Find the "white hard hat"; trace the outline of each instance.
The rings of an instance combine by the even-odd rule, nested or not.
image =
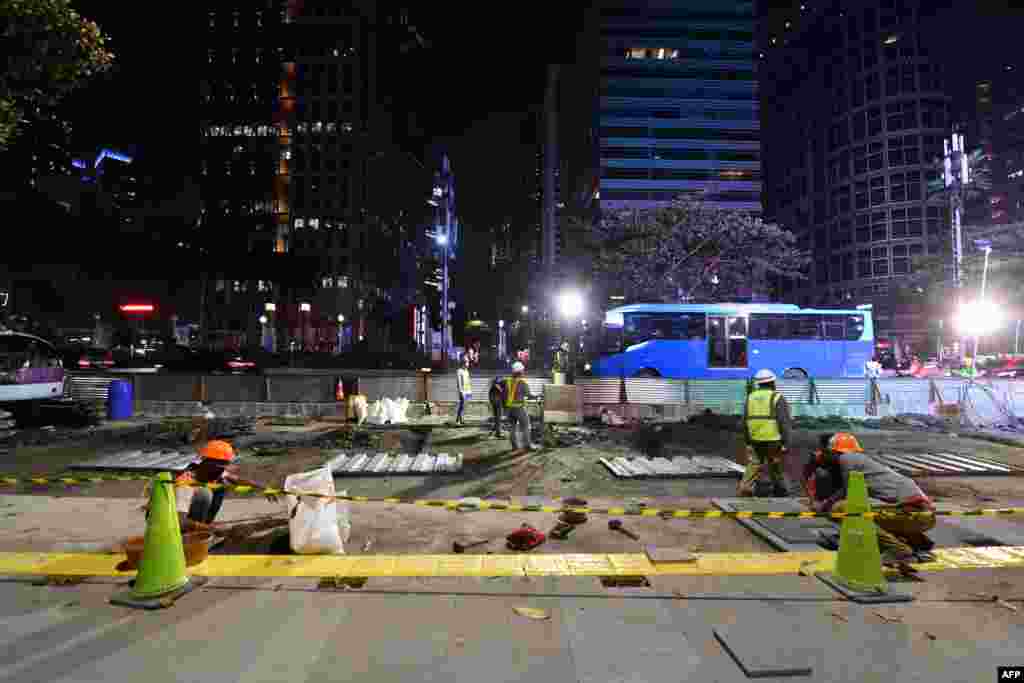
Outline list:
[[[760,369],[754,376],[754,384],[763,384],[773,382],[775,382],[777,378],[773,371],[769,369]]]
[[[517,361],[512,364],[511,368],[513,372],[518,372],[520,373],[525,371],[525,365],[521,362]]]

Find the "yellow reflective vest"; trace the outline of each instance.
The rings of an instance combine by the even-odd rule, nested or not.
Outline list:
[[[505,379],[506,387],[506,391],[505,406],[508,408],[517,408],[525,406],[523,400],[517,398],[516,394],[518,385],[520,383],[525,383],[525,380],[514,377],[510,377]]]
[[[751,443],[763,443],[782,442],[782,437],[777,418],[777,405],[782,396],[779,392],[768,389],[759,389],[750,393],[747,398],[745,416],[746,426]]]

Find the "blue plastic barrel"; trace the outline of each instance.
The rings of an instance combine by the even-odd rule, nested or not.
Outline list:
[[[133,414],[133,389],[132,385],[129,381],[119,380],[115,380],[110,383],[108,390],[108,398],[107,402],[108,418],[112,420],[120,420],[131,418]]]

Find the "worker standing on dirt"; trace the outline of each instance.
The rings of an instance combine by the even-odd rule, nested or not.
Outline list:
[[[531,427],[530,418],[525,406],[525,401],[529,398],[533,398],[528,385],[524,377],[525,367],[522,363],[517,361],[512,366],[512,377],[506,379],[505,394],[505,406],[510,416],[511,443],[514,451],[529,450],[540,450],[531,443]]]
[[[472,386],[469,372],[470,362],[470,357],[467,352],[463,357],[462,365],[457,371],[457,389],[459,393],[459,400],[456,421],[456,425],[464,426],[464,417],[465,405],[472,397]]]
[[[489,388],[488,397],[494,422],[492,433],[493,437],[498,439],[502,438],[501,425],[503,417],[503,405],[505,401],[505,379],[499,376],[494,378]]]
[[[774,497],[785,497],[788,493],[783,474],[783,462],[791,432],[791,421],[789,408],[785,398],[776,390],[776,376],[771,370],[761,369],[754,376],[754,389],[747,397],[744,414],[748,459],[746,470],[739,486],[740,496]],[[764,480],[767,469],[768,481]]]
[[[814,475],[816,469],[838,467],[841,474],[841,488],[825,496],[823,491],[816,491],[812,506],[816,512],[846,512],[847,484],[850,472],[859,472],[863,474],[869,497],[881,500],[888,505],[875,508],[874,512],[935,512],[934,504],[912,479],[898,473],[866,455],[855,436],[849,433],[839,432],[829,437],[827,448],[817,450],[805,467],[805,480]],[[937,524],[934,515],[908,517],[876,517],[877,535],[883,562],[890,563],[933,560],[929,552],[935,545],[925,534]]]

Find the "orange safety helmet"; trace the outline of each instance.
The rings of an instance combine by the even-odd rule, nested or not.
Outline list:
[[[214,440],[207,443],[199,449],[199,453],[203,458],[230,462],[234,459],[235,455],[234,449],[228,442],[221,440]]]
[[[844,453],[865,452],[854,435],[850,433],[840,432],[833,435],[829,441],[829,449],[836,452]]]

